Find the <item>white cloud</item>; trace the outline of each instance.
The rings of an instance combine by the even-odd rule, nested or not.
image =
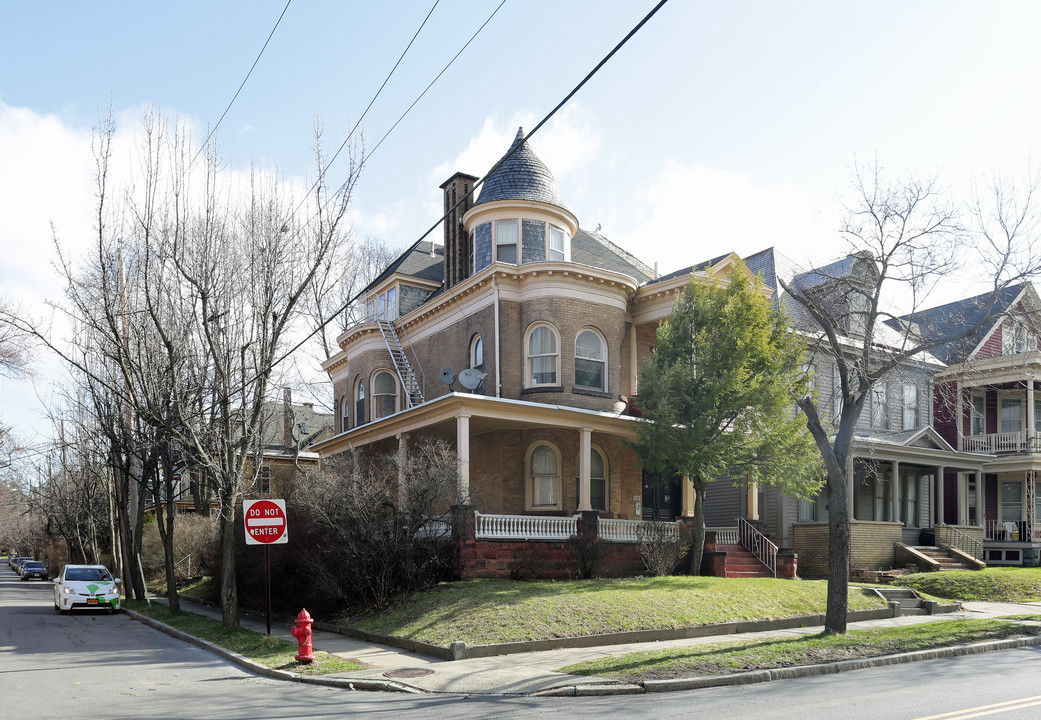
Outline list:
[[[707,167],[701,164],[686,166],[669,159],[657,175],[633,194],[629,202],[602,205],[599,210],[605,233],[649,264],[658,263],[660,272],[665,273],[732,251],[747,255],[772,246],[801,263],[831,259],[842,251],[834,231],[836,224],[832,218],[822,215],[820,208],[834,207],[835,203],[791,188],[771,188],[760,186],[741,173]]]

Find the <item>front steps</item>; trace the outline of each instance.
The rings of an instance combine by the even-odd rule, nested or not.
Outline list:
[[[875,592],[882,596],[889,602],[897,602],[900,606],[900,615],[925,615],[929,613],[922,603],[921,599],[913,590],[906,588],[874,588]]]
[[[775,575],[750,552],[741,545],[716,545],[717,551],[726,552],[725,577],[730,578],[771,578]]]
[[[914,546],[915,550],[935,561],[940,563],[939,571],[974,570],[968,564],[950,555],[943,548],[936,546]]]

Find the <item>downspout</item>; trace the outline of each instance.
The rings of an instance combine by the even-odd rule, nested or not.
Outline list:
[[[495,398],[501,397],[501,380],[500,323],[499,306],[500,302],[497,275],[493,274],[492,280],[492,284],[495,291],[494,314],[495,365],[496,382],[495,385]]]

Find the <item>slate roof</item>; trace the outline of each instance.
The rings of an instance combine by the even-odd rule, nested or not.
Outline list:
[[[924,338],[930,340],[952,336],[971,328],[996,312],[1006,312],[1026,287],[1026,282],[1003,288],[995,294],[989,292],[973,297],[903,316],[899,320],[918,326],[912,328]],[[941,344],[933,348],[930,352],[947,364],[956,364],[966,360],[994,325],[988,321],[980,330],[966,337]]]
[[[366,290],[377,286],[393,274],[398,273],[437,282],[442,282],[444,275],[444,247],[429,241],[421,241],[395,259],[382,273],[367,286]],[[433,246],[433,254],[430,253]]]
[[[312,404],[291,404],[290,409],[292,416],[292,442],[289,449],[285,446],[284,421],[285,406],[283,402],[269,401],[263,404],[261,426],[261,444],[264,450],[288,450],[294,446],[300,450],[306,449],[322,435],[333,430],[335,423],[334,415],[316,410]]]
[[[519,200],[541,202],[568,210],[561,197],[555,180],[552,174],[542,161],[536,156],[524,139],[523,129],[519,128],[517,135],[510,149],[512,153],[496,168],[487,175],[480,189],[480,193],[475,206],[485,203],[504,200]]]
[[[597,232],[587,231],[580,228],[571,240],[571,261],[580,264],[621,273],[642,282],[653,276],[653,269]]]

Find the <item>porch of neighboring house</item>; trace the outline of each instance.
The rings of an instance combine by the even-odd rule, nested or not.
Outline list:
[[[854,444],[856,455],[847,494],[850,529],[850,568],[852,573],[913,567],[922,570],[982,568],[985,554],[984,528],[978,513],[975,478],[982,475],[982,466],[993,457],[954,451],[932,428],[925,428],[897,433],[863,433]],[[827,501],[822,497],[811,503],[800,501],[799,520],[793,527],[794,548],[799,557],[800,573],[808,578],[827,575],[828,553]]]
[[[1041,352],[1007,353],[949,368],[944,374],[953,391],[946,425],[948,434],[956,436],[958,447],[965,452],[983,454],[992,458],[983,472],[968,474],[964,480],[965,489],[958,494],[959,508],[951,508],[949,498],[946,511],[981,527],[984,540],[983,558],[988,564],[1036,566],[1041,552],[1041,532],[1038,483],[1041,479],[1041,389],[1034,377],[1041,377]],[[953,480],[949,475],[945,484],[950,490]]]

